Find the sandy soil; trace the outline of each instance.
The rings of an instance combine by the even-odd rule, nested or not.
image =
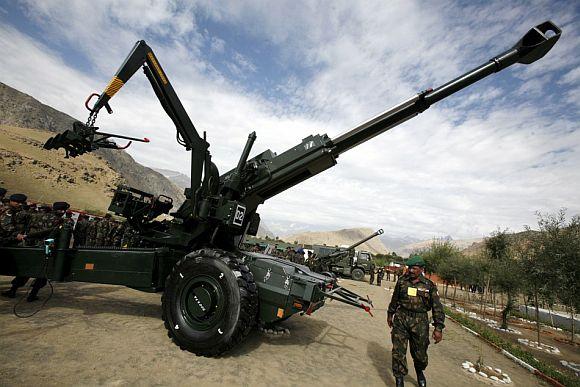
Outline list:
[[[293,316],[285,324],[291,331],[290,336],[269,336],[255,331],[244,343],[222,358],[201,358],[180,350],[168,339],[161,320],[160,294],[149,294],[117,286],[76,283],[56,283],[53,297],[44,309],[32,318],[20,319],[11,314],[15,300],[0,299],[0,385],[150,385],[269,385],[296,386],[316,384],[321,386],[352,385],[384,386],[394,384],[391,369],[391,344],[384,314],[391,294],[386,288],[394,283],[385,283],[385,288],[343,279],[342,284],[373,299],[376,307],[374,319],[360,310],[335,302],[330,303],[311,316]],[[443,342],[429,347],[430,365],[426,372],[430,386],[494,385],[461,369],[461,363],[467,359],[475,361],[481,353],[486,363],[510,374],[514,386],[536,386],[545,384],[453,323],[448,321]],[[21,314],[37,305],[24,303],[18,307]],[[413,371],[406,379],[407,385],[417,386]],[[7,288],[10,278],[0,276],[0,288]],[[47,297],[46,287],[40,296]]]

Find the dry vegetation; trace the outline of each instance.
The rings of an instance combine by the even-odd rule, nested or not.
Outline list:
[[[101,157],[94,154],[88,154],[80,158],[64,158],[62,152],[43,150],[43,144],[54,133],[33,129],[29,129],[0,125],[0,185],[7,189],[11,193],[19,192],[27,194],[31,201],[49,203],[62,200],[69,202],[74,209],[86,210],[92,212],[105,212],[112,196],[112,192],[121,179],[120,175],[113,170]]]

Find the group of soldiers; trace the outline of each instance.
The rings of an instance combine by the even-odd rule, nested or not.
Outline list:
[[[52,206],[46,205],[35,205],[27,203],[27,196],[17,192],[5,199],[6,192],[5,188],[0,188],[0,198],[2,203],[0,207],[0,246],[22,246],[31,247],[43,245],[46,239],[56,238],[62,227],[74,227],[74,221],[71,217],[72,213],[66,213],[70,206],[65,202],[55,202]],[[12,280],[10,289],[0,294],[5,297],[14,298],[18,288],[24,286],[28,281],[30,277],[18,276]],[[47,284],[47,278],[36,278],[32,284],[32,288],[27,297],[27,302],[32,302],[38,299],[37,295],[40,289]]]
[[[57,239],[62,228],[68,228],[72,234],[71,243],[72,247],[115,247],[119,248],[138,247],[140,243],[137,232],[129,223],[116,221],[108,214],[101,218],[80,213],[75,222],[69,203],[62,201],[55,202],[51,205],[30,203],[27,196],[21,193],[15,193],[6,198],[7,190],[0,186],[0,246],[14,246],[29,247],[42,246],[47,239]],[[0,294],[5,297],[14,298],[17,290],[28,282],[29,278],[20,276],[14,278],[10,289]],[[47,278],[36,278],[31,285],[32,288],[27,297],[27,301],[32,302],[38,299],[38,291],[47,284]]]
[[[138,232],[128,223],[114,220],[110,214],[106,214],[103,218],[94,217],[90,219],[86,215],[81,214],[73,232],[73,246],[96,247],[115,247],[119,248],[138,247],[139,245]]]
[[[381,286],[385,273],[385,271],[384,267],[375,268],[373,263],[371,266],[369,272],[370,276],[369,280],[369,284],[373,285],[375,278],[375,274],[376,276],[376,284],[377,286]],[[387,272],[388,276],[387,280],[390,280],[390,275],[388,271]]]
[[[270,248],[266,247],[266,249],[262,248],[258,242],[249,248],[253,252],[263,252],[268,254],[274,256],[285,259],[289,261],[303,265],[307,264],[307,259],[305,255],[305,250],[302,248],[298,248],[294,249],[293,247],[289,246],[284,250],[279,250],[277,245],[275,245]],[[311,253],[308,257],[308,261],[313,261],[315,253]]]

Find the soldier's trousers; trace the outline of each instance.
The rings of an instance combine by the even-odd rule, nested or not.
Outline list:
[[[427,367],[428,363],[427,349],[429,344],[429,319],[427,313],[415,313],[407,311],[403,309],[399,309],[395,314],[393,320],[393,328],[391,334],[393,348],[392,349],[392,370],[395,377],[407,375],[408,371],[406,358],[407,348],[407,342],[410,342],[410,349],[411,355],[414,361],[415,370],[423,370]]]
[[[36,278],[32,283],[31,287],[33,288],[33,294],[37,294],[39,290],[47,284],[47,279],[45,278]],[[23,286],[28,282],[29,278],[30,277],[16,276],[11,282],[12,286],[17,289]]]

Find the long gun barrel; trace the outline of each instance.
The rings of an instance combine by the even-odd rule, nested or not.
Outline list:
[[[329,255],[328,254],[328,258],[333,258],[339,256],[341,256],[350,252],[360,245],[373,238],[379,235],[383,235],[383,231],[384,230],[380,229],[378,230],[372,234],[356,242],[346,248],[341,248],[333,252]]]
[[[371,239],[375,237],[383,234],[383,230],[381,229],[378,230],[372,234],[356,242],[348,247],[347,250],[351,250],[354,249],[360,245]]]
[[[554,46],[561,34],[561,30],[549,20],[528,31],[520,41],[510,49],[480,66],[433,90],[429,89],[419,94],[333,139],[334,146],[333,153],[337,155],[378,135],[393,127],[398,125],[419,114],[435,103],[492,74],[500,71],[516,63],[529,64],[541,58]]]
[[[546,21],[528,31],[521,40],[510,49],[488,61],[484,64],[435,89],[428,89],[333,139],[325,135],[313,135],[306,138],[299,144],[278,156],[269,150],[255,157],[252,161],[267,164],[266,170],[249,179],[246,187],[245,200],[250,206],[262,203],[267,199],[335,165],[338,156],[348,150],[412,118],[425,110],[433,104],[486,77],[495,72],[499,72],[515,63],[529,64],[541,58],[554,46],[561,34],[561,30],[551,21]]]

